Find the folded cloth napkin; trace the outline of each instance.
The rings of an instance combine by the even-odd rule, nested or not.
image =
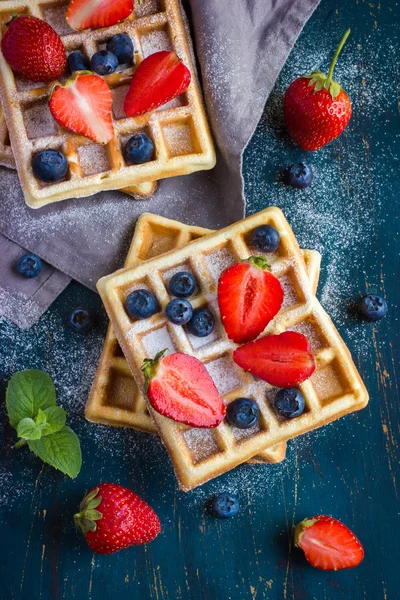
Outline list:
[[[320,0],[189,0],[189,9],[206,104],[218,151],[217,165],[213,170],[161,181],[158,192],[148,201],[138,202],[119,192],[105,192],[86,199],[65,201],[34,211],[25,205],[16,172],[1,168],[0,207],[0,314],[25,329],[35,322],[72,278],[93,289],[100,277],[121,267],[139,214],[146,211],[209,228],[218,228],[242,218],[245,211],[244,186],[241,172],[243,152],[256,127],[271,89],[300,31]],[[48,263],[39,278],[22,281],[15,271],[16,258],[24,252],[21,246],[38,255]]]

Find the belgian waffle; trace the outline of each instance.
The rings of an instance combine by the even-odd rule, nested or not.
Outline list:
[[[146,403],[136,384],[110,324],[108,329],[97,372],[85,410],[87,420],[115,426],[132,427],[150,433],[157,433],[157,429],[147,409]],[[176,221],[145,212],[138,220],[131,246],[126,259],[125,267],[133,266],[143,261],[184,246],[195,239],[211,233],[211,230],[187,225]],[[315,293],[318,284],[321,256],[317,251],[303,250],[308,275]],[[284,459],[286,451],[286,444],[281,443],[260,453],[257,457],[252,458],[249,462],[263,462],[276,463]]]
[[[236,466],[269,447],[326,424],[350,412],[363,408],[368,403],[368,394],[348,351],[330,319],[314,295],[297,241],[282,212],[276,208],[270,208],[220,231],[192,242],[184,247],[147,261],[133,268],[123,269],[99,281],[97,286],[124,354],[141,392],[145,391],[141,368],[144,358],[153,356],[161,349],[184,352],[195,356],[205,364],[226,402],[241,396],[254,398],[259,407],[261,416],[258,426],[249,430],[237,430],[225,421],[214,429],[196,429],[180,424],[160,415],[147,404],[161,437],[171,457],[181,489],[188,490]],[[295,419],[287,420],[279,416],[272,407],[276,389],[238,368],[231,358],[236,345],[228,339],[221,325],[217,300],[217,281],[222,270],[254,253],[250,243],[250,233],[257,225],[269,223],[279,231],[281,241],[277,251],[267,256],[285,291],[285,299],[282,309],[263,334],[277,334],[289,329],[304,333],[312,345],[316,357],[317,367],[312,377],[299,386],[306,400],[305,412]],[[193,271],[201,291],[191,300],[194,307],[206,305],[216,314],[217,327],[208,338],[195,338],[187,334],[184,328],[172,325],[165,317],[165,307],[170,299],[167,290],[168,282],[173,273],[181,269]],[[141,321],[132,320],[125,311],[124,304],[127,294],[139,287],[146,287],[154,292],[160,305],[160,311],[148,319]]]
[[[13,169],[16,168],[15,162],[10,143],[8,131],[1,106],[0,107],[0,165]],[[157,182],[145,182],[119,190],[139,200],[147,198],[153,195],[157,188]]]
[[[0,25],[16,14],[31,14],[48,22],[62,37],[67,53],[80,49],[90,58],[113,35],[121,32],[128,33],[132,38],[135,49],[134,61],[136,65],[147,56],[159,50],[174,50],[192,72],[192,82],[185,93],[159,109],[141,117],[129,118],[123,113],[122,106],[135,67],[118,70],[105,78],[111,89],[113,97],[113,116],[115,136],[105,147],[57,126],[47,106],[52,85],[29,82],[15,75],[0,53],[0,86],[3,106],[18,171],[26,202],[32,209],[68,198],[86,197],[102,190],[120,189],[169,177],[212,168],[215,163],[215,153],[203,106],[189,39],[183,18],[179,0],[143,0],[142,4],[136,3],[135,14],[125,21],[111,27],[77,32],[70,29],[65,18],[67,0],[3,0],[0,4]],[[34,153],[49,147],[62,150],[69,161],[69,173],[61,182],[45,184],[34,177],[31,166]],[[151,137],[155,146],[155,158],[146,164],[128,166],[124,161],[122,147],[133,134],[144,131]]]
[[[1,106],[0,107],[0,165],[3,166],[14,169],[16,168],[15,161],[13,156],[6,124]]]

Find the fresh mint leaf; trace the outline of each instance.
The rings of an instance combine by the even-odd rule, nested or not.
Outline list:
[[[81,468],[82,462],[81,452],[79,439],[73,431],[65,425],[61,430],[57,432],[37,440],[29,440],[28,443],[30,449],[45,462],[66,474],[71,478],[75,478],[78,474]]]
[[[43,411],[40,409],[37,417],[35,421],[37,425],[40,425],[42,429],[42,436],[47,435],[55,433],[61,430],[65,426],[66,422],[66,416],[67,414],[65,410],[58,406],[54,406],[48,408]],[[39,424],[39,418],[41,422]]]
[[[34,420],[30,418],[23,418],[18,424],[17,429],[17,433],[18,437],[28,440],[39,440],[42,436],[42,431],[40,427],[38,427]]]
[[[53,382],[50,376],[45,372],[38,370],[26,370],[14,374],[9,381],[6,394],[6,400],[7,410],[11,426],[17,428],[18,423],[23,419],[28,418],[33,419],[37,416],[39,409],[43,410],[56,405],[56,394]]]
[[[45,412],[43,410],[39,408],[35,421],[36,425],[44,425],[47,421]],[[52,407],[50,408],[54,408],[56,407]],[[48,409],[47,409],[45,410],[50,410]]]

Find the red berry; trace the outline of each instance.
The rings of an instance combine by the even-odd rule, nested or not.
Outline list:
[[[77,74],[64,84],[56,86],[50,100],[50,110],[57,123],[65,128],[87,137],[100,144],[107,144],[114,136],[114,132],[111,113],[112,95],[109,86],[101,77],[93,74]]]
[[[255,339],[266,327],[279,311],[283,302],[284,294],[282,287],[278,279],[268,270],[269,266],[264,258],[254,256],[225,270],[220,276],[218,284],[218,302],[224,327],[229,338],[238,344],[248,342]]]
[[[360,564],[364,556],[364,551],[360,542],[350,529],[338,520],[328,516],[319,515],[303,521],[296,526],[295,531],[295,545],[303,550],[308,561],[313,567],[324,570],[339,570],[356,567]]]
[[[72,0],[68,8],[66,15],[67,22],[72,29],[79,30],[94,28],[109,27],[129,17],[133,10],[134,0],[89,0]]]
[[[352,110],[350,101],[346,93],[339,84],[332,80],[333,70],[338,56],[350,32],[349,29],[345,34],[334,56],[327,76],[320,72],[314,72],[309,75],[298,78],[290,85],[285,94],[284,101],[284,119],[289,134],[293,140],[305,150],[315,151],[324,146],[341,134],[351,118]]]
[[[75,524],[83,533],[90,548],[95,552],[102,554],[109,554],[130,546],[142,544],[152,541],[161,530],[160,521],[151,507],[134,493],[128,489],[114,483],[103,483],[95,487],[85,496],[80,505],[80,512],[74,516]]]
[[[136,70],[131,81],[130,87],[126,96],[124,106],[124,110],[127,115],[131,117],[141,115],[147,112],[155,109],[163,105],[184,92],[189,86],[191,79],[191,75],[189,70],[176,55],[174,52],[160,51],[149,56],[142,61]]]
[[[225,416],[226,406],[206,368],[197,358],[181,353],[175,353],[163,357],[163,350],[152,360],[146,359],[142,368],[145,374],[148,398],[154,410],[175,421],[184,423],[194,427],[203,428],[209,428],[218,426]]]
[[[65,70],[67,62],[66,52],[61,39],[54,29],[44,21],[32,16],[19,16],[11,21],[8,26],[1,42],[1,49],[5,59],[14,71],[32,81],[46,82],[57,79]]]
[[[287,331],[279,335],[266,336],[236,349],[233,354],[233,359],[240,367],[272,385],[282,388],[294,387],[306,380],[313,374],[316,366],[315,359],[310,345],[305,335],[295,332]]]

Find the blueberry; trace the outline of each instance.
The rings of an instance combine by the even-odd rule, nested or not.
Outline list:
[[[187,328],[188,332],[194,336],[199,337],[205,337],[211,334],[215,326],[215,322],[213,314],[206,308],[198,308],[193,311],[193,316],[187,324]]]
[[[139,289],[134,291],[127,297],[125,305],[128,315],[137,319],[144,319],[152,316],[158,309],[157,301],[154,294],[145,289]]]
[[[80,51],[75,51],[68,55],[68,66],[71,74],[78,71],[90,70],[90,66],[89,61],[86,55]]]
[[[154,156],[154,145],[152,140],[148,135],[141,133],[133,136],[129,139],[124,149],[124,155],[125,159],[128,164],[142,164],[151,161]]]
[[[118,65],[118,60],[116,56],[112,53],[106,50],[100,50],[93,55],[90,62],[92,71],[100,75],[108,75],[113,73],[116,69]]]
[[[304,163],[298,163],[290,166],[287,171],[287,183],[293,187],[300,189],[303,189],[311,185],[313,178],[313,172],[311,166]]]
[[[108,41],[107,46],[107,50],[112,53],[117,57],[119,64],[124,64],[130,61],[133,55],[133,51],[134,49],[132,40],[128,34],[121,33],[115,35]]]
[[[27,278],[33,278],[39,275],[42,269],[42,263],[41,258],[34,254],[27,253],[18,260],[17,267],[18,273]]]
[[[170,294],[179,297],[185,298],[191,296],[194,292],[196,288],[196,281],[193,275],[189,272],[181,271],[175,274],[174,274],[169,283],[168,287]]]
[[[300,391],[296,388],[290,388],[286,389],[282,389],[277,392],[275,399],[275,406],[278,411],[282,415],[287,418],[294,418],[302,414],[304,410],[305,406],[305,400],[303,396]]]
[[[235,516],[239,510],[239,502],[237,498],[233,495],[226,493],[220,493],[214,497],[211,503],[211,509],[214,515],[221,518],[227,518]]]
[[[269,225],[262,225],[255,228],[252,233],[252,243],[254,247],[263,252],[274,252],[278,248],[280,241],[280,236],[277,230],[273,227]]]
[[[358,303],[358,310],[361,316],[365,319],[371,321],[377,321],[383,318],[387,314],[388,308],[387,303],[385,299],[377,295],[373,295],[369,294],[361,298]]]
[[[67,322],[68,326],[74,331],[78,333],[88,333],[92,329],[93,325],[93,319],[91,313],[87,309],[80,307],[76,307],[71,313],[68,317]]]
[[[176,298],[171,300],[168,304],[166,308],[166,315],[169,320],[173,323],[177,325],[183,325],[187,323],[191,319],[193,312],[192,306],[188,300]]]
[[[68,170],[68,162],[65,156],[61,151],[52,149],[45,149],[35,155],[32,162],[32,168],[35,176],[39,179],[45,182],[56,182],[64,178]]]
[[[247,429],[253,427],[258,422],[259,414],[259,409],[257,404],[252,399],[246,398],[239,398],[229,403],[227,410],[227,415],[229,423],[234,426],[241,429]]]

